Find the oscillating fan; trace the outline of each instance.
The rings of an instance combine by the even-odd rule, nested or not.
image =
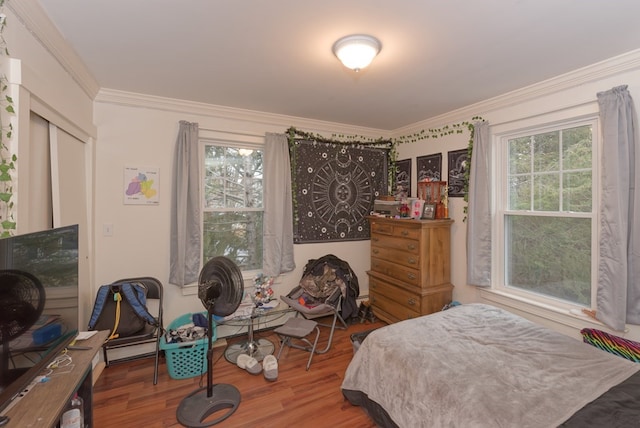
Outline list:
[[[208,328],[207,373],[207,386],[193,392],[182,400],[177,410],[177,419],[183,425],[194,428],[210,426],[220,422],[230,416],[237,408],[240,402],[240,394],[237,388],[231,385],[223,384],[213,384],[212,367],[212,328]],[[218,256],[208,261],[200,272],[198,290],[198,295],[208,314],[208,325],[211,326],[213,322],[213,315],[222,316],[227,316],[237,311],[243,296],[243,280],[241,271],[235,263],[226,257]],[[212,414],[227,409],[226,413],[211,420],[207,420]]]
[[[0,339],[2,355],[0,361],[2,365],[3,383],[13,377],[17,377],[22,374],[19,370],[9,371],[10,349],[10,341],[27,331],[39,318],[44,308],[45,302],[45,292],[41,283],[36,277],[29,273],[17,270],[1,270],[0,275]]]

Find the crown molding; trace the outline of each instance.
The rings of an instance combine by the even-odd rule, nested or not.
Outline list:
[[[293,126],[305,129],[306,131],[324,134],[331,132],[337,134],[360,135],[385,138],[389,136],[389,131],[380,129],[354,126],[352,125],[278,114],[209,104],[191,101],[103,88],[98,93],[94,101],[96,103],[103,103],[179,113],[183,115],[192,115],[251,122],[255,124],[260,124],[270,128],[281,126],[285,128]]]
[[[51,21],[42,7],[37,0],[8,0],[6,4],[14,13],[20,21],[34,37],[52,56],[71,77],[91,99],[94,99],[100,88],[98,83],[78,55],[69,45]]]
[[[444,124],[468,120],[474,116],[485,115],[493,111],[533,100],[559,92],[619,74],[640,69],[640,48],[620,55],[525,87],[437,116],[396,129],[391,132],[393,136],[410,134],[417,129],[424,129],[440,127]],[[595,102],[595,93],[592,97]]]

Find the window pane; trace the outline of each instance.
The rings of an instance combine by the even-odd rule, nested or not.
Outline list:
[[[509,140],[509,174],[514,174],[531,173],[531,141],[530,137],[513,138]]]
[[[534,172],[554,172],[559,170],[559,158],[560,154],[559,147],[559,131],[544,133],[533,136],[534,144]]]
[[[520,176],[511,177],[509,181],[509,210],[531,210],[531,188],[530,175]]]
[[[228,257],[232,260],[243,270],[261,269],[263,250],[262,246],[263,226],[263,211],[246,211],[242,212],[203,212],[203,258],[205,262],[213,257],[223,255]]]
[[[591,169],[592,165],[592,127],[589,125],[582,126],[563,130],[563,167],[565,170],[586,169]]]
[[[559,191],[559,174],[542,174],[534,176],[534,210],[539,211],[559,211],[560,204]]]
[[[592,177],[591,170],[583,172],[567,173],[563,174],[563,211],[582,212],[588,213],[592,211]]]
[[[505,285],[590,307],[591,302],[591,219],[563,217],[551,217],[515,216],[507,215],[505,219],[506,245],[507,251],[505,279]]]
[[[219,147],[208,145],[205,148],[205,208],[227,208],[231,209],[248,208],[259,208],[263,205],[262,192],[263,166],[262,154],[261,150],[252,150],[229,147]]]

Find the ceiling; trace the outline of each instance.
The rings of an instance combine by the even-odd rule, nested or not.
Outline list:
[[[640,2],[636,0],[318,0],[38,0],[62,35],[81,58],[102,88],[111,89],[374,128],[390,131],[640,48]],[[341,65],[331,51],[332,44],[342,36],[356,33],[371,34],[381,41],[383,48],[370,67],[357,74]]]

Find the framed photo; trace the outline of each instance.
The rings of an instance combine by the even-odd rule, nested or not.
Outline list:
[[[435,219],[436,211],[436,204],[431,204],[425,203],[423,208],[422,219]]]
[[[411,204],[411,206],[410,217],[414,219],[420,219],[422,216],[424,208],[424,201],[419,199],[414,199]]]

